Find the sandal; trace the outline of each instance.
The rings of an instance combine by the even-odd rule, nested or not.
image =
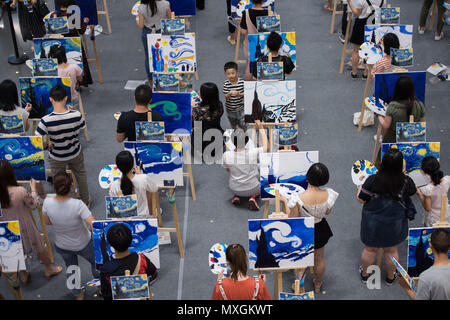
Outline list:
[[[50,281],[50,278],[62,272],[63,268],[60,266],[56,266],[58,267],[54,267],[59,271],[56,271],[52,273],[48,274],[45,270],[44,274],[48,281],[49,279]]]
[[[315,280],[315,279],[314,277],[313,281],[315,293],[318,294],[321,292],[321,289],[323,285],[323,281],[322,280],[318,286]]]
[[[351,76],[354,80],[355,79],[357,78],[357,74],[353,74],[351,71]]]

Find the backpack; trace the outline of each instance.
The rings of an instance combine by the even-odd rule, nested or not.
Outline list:
[[[375,13],[375,9],[373,5],[370,0],[366,0],[366,2],[368,5],[371,11],[369,15],[366,19],[368,23],[368,19]],[[383,7],[384,3],[384,0],[382,0],[380,5],[375,8],[379,8]],[[375,16],[374,16],[371,23],[369,24],[375,24]]]

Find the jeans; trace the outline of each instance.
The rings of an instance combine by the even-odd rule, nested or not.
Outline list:
[[[446,10],[443,6],[443,4],[444,0],[437,0],[437,28],[436,33],[440,35],[442,31],[444,24],[443,16]],[[427,20],[428,14],[433,3],[433,0],[424,0],[420,15],[420,21],[419,26],[424,28]]]
[[[149,61],[149,52],[147,36],[148,34],[152,34],[153,32],[153,30],[145,26],[144,27],[142,30],[142,34],[141,37],[145,52],[145,66],[148,80],[151,81],[152,81],[152,73],[150,72]]]
[[[341,27],[341,32],[344,37],[345,37],[348,20],[347,22],[347,11],[348,5],[346,4],[344,5],[343,6],[343,11]]]
[[[74,265],[78,265],[78,256],[80,256],[87,260],[91,265],[91,269],[93,277],[97,279],[100,277],[100,273],[96,270],[95,265],[95,258],[94,247],[92,237],[90,241],[86,246],[86,247],[79,251],[74,251],[66,250],[59,248],[55,245],[55,249],[62,257],[67,267]],[[74,296],[78,296],[82,291],[80,287],[79,289],[73,289],[71,290]],[[68,272],[67,276],[68,278],[72,275]]]

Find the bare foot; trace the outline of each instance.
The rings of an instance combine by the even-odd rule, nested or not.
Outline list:
[[[62,272],[63,268],[60,266],[51,266],[50,268],[45,270],[44,274],[45,276],[48,280],[53,276],[58,274]]]

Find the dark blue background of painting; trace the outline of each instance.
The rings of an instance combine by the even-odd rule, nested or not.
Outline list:
[[[401,75],[407,75],[411,77],[414,83],[416,96],[418,100],[422,101],[425,105],[425,94],[426,72],[424,71],[422,72],[396,73],[375,74],[375,90],[374,97],[382,99],[385,103],[390,103],[392,99],[396,83],[398,79]]]

